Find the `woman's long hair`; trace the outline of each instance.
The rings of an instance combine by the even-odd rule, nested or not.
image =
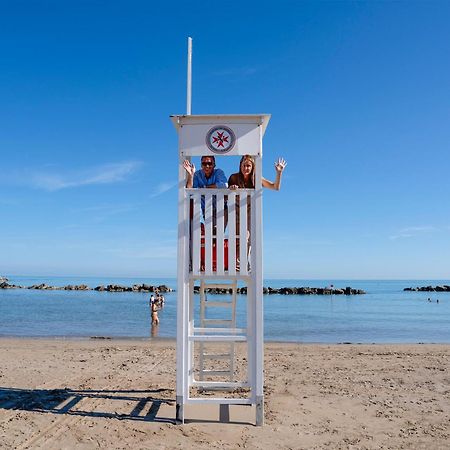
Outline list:
[[[255,186],[255,175],[254,171],[255,167],[255,160],[253,156],[249,155],[243,155],[241,159],[239,165],[239,178],[238,176],[239,183],[239,187],[244,188],[254,188]],[[246,186],[244,176],[242,172],[242,168],[241,167],[243,162],[244,162],[249,160],[252,164],[252,169],[250,174],[251,186]]]

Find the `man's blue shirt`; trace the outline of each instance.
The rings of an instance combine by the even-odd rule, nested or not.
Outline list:
[[[204,188],[211,185],[215,184],[217,188],[227,188],[227,181],[226,177],[224,173],[221,169],[214,169],[210,177],[207,179],[202,169],[195,172],[193,179],[193,188]]]

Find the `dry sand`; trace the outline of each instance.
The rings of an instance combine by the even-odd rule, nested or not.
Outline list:
[[[316,449],[321,448],[450,449],[450,345],[339,345],[267,344],[265,348],[265,427],[253,427],[254,411],[251,407],[231,407],[228,416],[213,408],[197,407],[188,412],[189,422],[182,426],[173,424],[175,389],[175,341],[101,340],[62,340],[0,339],[0,448],[43,448],[48,449],[139,448],[221,448]]]

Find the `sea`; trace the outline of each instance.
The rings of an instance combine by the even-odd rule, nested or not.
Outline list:
[[[318,280],[266,279],[263,284],[274,288],[307,286],[344,288],[348,286],[366,291],[365,295],[264,295],[264,335],[266,341],[309,343],[450,343],[450,292],[415,292],[403,291],[405,287],[449,285],[450,280]],[[160,325],[151,327],[148,293],[11,289],[1,289],[0,294],[0,337],[67,338],[126,338],[155,339],[176,337],[176,292],[165,294],[165,306],[159,313]],[[177,289],[176,278],[99,278],[8,276],[9,283],[27,286],[44,283],[54,286],[86,284],[91,287],[110,284],[130,286],[137,284],[165,285]],[[245,326],[246,295],[238,295],[237,306],[237,326]],[[210,299],[219,300],[221,295],[208,295]]]

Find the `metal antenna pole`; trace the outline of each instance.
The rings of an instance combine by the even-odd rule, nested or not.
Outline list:
[[[188,36],[188,54],[187,75],[187,115],[191,115],[192,92],[192,38]]]

